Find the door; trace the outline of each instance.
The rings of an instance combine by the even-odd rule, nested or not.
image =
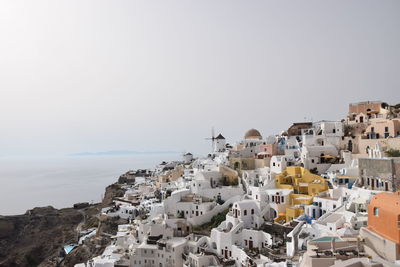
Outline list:
[[[249,240],[249,249],[252,249],[253,247],[253,241],[251,240]]]

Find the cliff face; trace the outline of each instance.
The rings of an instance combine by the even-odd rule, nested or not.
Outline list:
[[[101,255],[106,247],[111,241],[110,235],[114,235],[117,233],[118,225],[121,224],[127,223],[126,220],[114,217],[96,216],[98,214],[92,214],[92,216],[89,216],[86,220],[84,227],[85,228],[97,227],[97,235],[85,240],[84,243],[75,249],[69,254],[67,255],[61,264],[62,267],[68,267],[73,266],[78,263],[86,262],[90,259],[96,256]],[[101,204],[99,204],[102,208],[110,206],[112,204],[113,198],[123,196],[126,191],[116,184],[112,184],[106,188],[105,193],[103,200]]]
[[[114,197],[122,196],[125,190],[121,189],[118,185],[111,185],[106,188],[105,196],[102,203],[97,204],[81,209],[66,208],[58,210],[52,207],[46,207],[36,208],[29,210],[23,215],[9,216],[0,216],[0,267],[16,266],[20,267],[31,266],[56,266],[64,246],[70,243],[76,243],[78,235],[77,229],[83,230],[89,228],[100,226],[100,232],[110,233],[115,231],[118,223],[113,219],[105,218],[99,224],[99,215],[101,208],[109,205]],[[77,262],[73,259],[73,255],[78,256],[77,259],[82,259],[82,261],[89,257],[93,257],[100,254],[110,240],[98,235],[95,240],[88,240],[88,244],[79,247],[66,257],[63,266],[72,266]],[[96,249],[90,245],[92,242]]]
[[[83,220],[83,214],[80,212],[71,208],[58,210],[51,207],[44,207],[42,208],[35,208],[28,211],[24,215],[0,217],[0,266],[36,266],[49,257],[53,255],[58,254],[64,243],[70,240],[74,240],[76,237],[75,227]]]
[[[121,188],[121,186],[117,184],[112,184],[105,188],[105,194],[103,198],[102,205],[102,207],[106,207],[111,205],[114,197],[122,197],[124,194],[126,190]]]

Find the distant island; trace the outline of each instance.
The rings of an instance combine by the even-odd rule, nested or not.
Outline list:
[[[123,155],[132,155],[159,154],[178,154],[182,152],[172,151],[140,151],[120,150],[112,150],[112,151],[92,152],[82,152],[69,154],[66,156],[104,156]]]

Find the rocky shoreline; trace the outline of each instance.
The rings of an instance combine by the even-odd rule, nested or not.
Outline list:
[[[119,223],[124,223],[122,219],[116,218],[104,218],[99,216],[101,208],[108,206],[112,203],[113,198],[122,196],[125,190],[116,183],[109,186],[105,189],[105,194],[102,202],[90,205],[76,206],[76,208],[70,208],[56,209],[50,206],[33,208],[22,215],[8,216],[0,216],[0,267],[17,266],[21,267],[30,266],[74,266],[76,263],[85,261],[97,255],[101,254],[104,249],[110,240],[110,235],[115,234]],[[91,228],[96,228],[97,232],[96,236],[85,241],[83,245],[79,246],[66,256],[64,250],[64,246],[78,242],[80,232]]]

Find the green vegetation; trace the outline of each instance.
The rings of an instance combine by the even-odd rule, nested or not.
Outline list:
[[[36,261],[38,260],[36,259],[32,256],[29,254],[27,255],[25,255],[25,259],[28,266],[35,266],[39,265],[40,262]]]
[[[388,157],[400,157],[400,150],[390,149],[389,150],[385,152]]]
[[[346,124],[345,126],[344,124],[344,132],[345,136],[351,136],[354,130],[354,127],[350,125]]]
[[[199,226],[194,226],[192,231],[204,233],[210,233],[212,228],[216,228],[222,222],[226,219],[226,215],[229,211],[229,208],[222,212],[212,217],[210,222],[203,224]]]
[[[398,109],[400,108],[400,103],[398,104],[397,104],[391,107],[395,107],[393,108]]]

